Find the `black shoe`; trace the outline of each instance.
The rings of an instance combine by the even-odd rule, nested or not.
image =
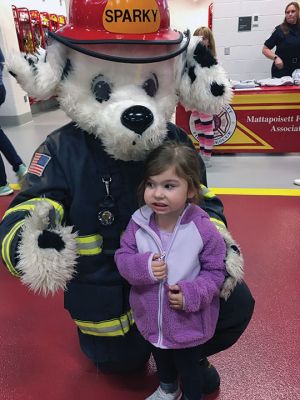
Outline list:
[[[206,357],[205,359],[201,360],[200,363],[203,369],[203,382],[204,380],[203,389],[203,393],[206,394],[210,394],[214,392],[219,389],[220,385],[220,377],[216,369],[213,365],[209,363],[209,362]]]

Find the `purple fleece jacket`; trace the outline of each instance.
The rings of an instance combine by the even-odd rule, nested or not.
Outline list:
[[[211,222],[207,213],[197,206],[189,204],[176,224],[168,249],[163,249],[162,244],[152,211],[149,207],[145,206],[134,213],[121,240],[121,246],[115,254],[115,260],[120,273],[132,286],[130,294],[130,302],[137,327],[145,339],[157,347],[173,349],[191,347],[204,343],[212,337],[214,333],[219,313],[219,293],[226,275],[225,262],[226,250],[224,240]],[[165,254],[165,259],[168,269],[168,279],[162,282],[157,280],[152,273],[151,264],[153,253]],[[175,310],[170,308],[168,300],[168,285],[178,283],[185,300],[185,310]]]

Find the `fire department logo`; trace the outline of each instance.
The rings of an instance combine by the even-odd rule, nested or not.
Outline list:
[[[214,124],[214,143],[216,146],[222,144],[226,142],[231,138],[234,133],[237,124],[237,120],[235,112],[231,106],[227,105],[228,106],[223,107],[222,111],[218,114],[213,116]],[[190,130],[194,138],[199,142],[199,132],[196,131],[195,126],[195,120],[199,118],[197,116],[196,118],[191,115],[190,117],[189,124]]]
[[[220,145],[228,141],[233,135],[237,125],[237,120],[235,112],[233,108],[229,105],[226,105],[218,115],[214,115],[214,141],[215,145]]]

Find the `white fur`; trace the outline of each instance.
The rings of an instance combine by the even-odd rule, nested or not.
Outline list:
[[[187,67],[181,77],[179,84],[179,100],[186,108],[192,110],[196,109],[209,114],[216,114],[220,112],[222,108],[230,102],[232,97],[232,90],[225,71],[219,64],[213,66],[209,68],[207,67],[202,68],[195,60],[193,55],[196,47],[200,40],[200,37],[192,37],[186,56]],[[217,97],[213,96],[210,90],[211,84],[214,82],[224,86],[225,91],[223,95]],[[194,67],[194,71],[197,79],[192,83],[188,73],[188,67]]]
[[[9,68],[17,75],[17,79],[25,90],[32,96],[38,99],[44,99],[53,95],[57,95],[61,107],[66,113],[80,128],[97,137],[101,140],[108,154],[117,159],[125,161],[144,159],[148,152],[162,143],[167,134],[166,126],[172,115],[179,97],[184,106],[191,109],[198,109],[210,113],[215,113],[230,100],[231,93],[230,86],[224,71],[219,65],[209,68],[201,68],[192,57],[198,38],[192,38],[188,52],[178,57],[162,62],[143,64],[130,64],[111,62],[88,56],[70,49],[59,43],[49,46],[47,50],[47,57],[45,63],[43,53],[37,59],[35,73],[22,56],[13,56],[9,61]],[[153,114],[153,123],[141,134],[137,134],[123,125],[120,118],[127,108],[135,105],[140,105],[148,108]],[[91,83],[94,78],[101,74],[111,83],[112,89],[111,98],[107,101],[99,103],[91,92]],[[149,55],[156,56],[159,51],[158,46],[121,46],[105,46],[105,51],[128,56],[128,52],[142,56]],[[144,81],[155,72],[159,82],[159,88],[155,97],[150,97],[142,88]],[[216,98],[210,93],[210,84],[214,81],[224,85],[226,89],[224,95]],[[197,78],[192,85],[186,72],[182,75],[182,70],[187,58],[188,64],[194,65]],[[61,80],[62,72],[68,57],[71,62],[71,69],[65,79]]]
[[[237,284],[243,280],[244,274],[244,260],[240,248],[230,234],[226,229],[221,229],[220,232],[225,242],[227,248],[226,261],[226,269],[229,275],[226,279],[223,285],[220,296],[226,300],[227,300],[233,290]],[[232,246],[237,246],[239,253],[233,250]]]
[[[7,66],[8,70],[14,73],[18,82],[27,93],[38,100],[45,100],[55,95],[57,91],[57,87],[60,83],[65,61],[63,48],[60,44],[51,45],[51,52],[46,52],[42,49],[39,49],[39,53],[27,56],[23,53],[11,52],[7,58]],[[35,64],[37,71],[35,72],[26,59],[31,59]]]
[[[45,295],[56,292],[60,289],[65,290],[67,282],[75,275],[77,252],[76,234],[72,232],[72,226],[65,227],[58,225],[50,230],[61,236],[65,244],[65,248],[60,251],[53,249],[43,249],[38,246],[38,238],[44,229],[47,229],[49,222],[48,214],[52,206],[46,201],[41,201],[25,220],[21,234],[21,238],[18,249],[19,261],[17,266],[22,274],[21,281],[33,291]]]
[[[86,70],[87,56],[74,52],[72,56],[73,68],[70,78],[62,82],[58,98],[61,106],[72,120],[76,122],[79,127],[101,139],[107,153],[113,157],[124,161],[144,159],[148,152],[162,143],[167,134],[166,125],[171,118],[175,108],[176,102],[175,88],[173,82],[175,69],[173,60],[163,63],[138,65],[126,64],[119,64],[102,60],[99,66],[99,59],[88,57],[89,70]],[[121,121],[121,116],[126,109],[135,105],[140,105],[146,107],[152,112],[154,119],[153,123],[140,135],[125,127]],[[90,90],[92,79],[99,74],[103,75],[111,84],[113,90],[110,99],[102,103],[98,102],[92,94]],[[159,90],[154,98],[148,96],[142,87],[144,81],[150,77],[154,72],[157,76],[159,81]]]

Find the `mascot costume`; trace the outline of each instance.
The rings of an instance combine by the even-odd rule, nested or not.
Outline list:
[[[52,41],[48,48],[33,55],[14,54],[9,57],[8,68],[24,90],[37,99],[45,99],[55,95],[61,107],[71,119],[71,122],[51,133],[35,152],[21,191],[12,202],[3,219],[0,230],[3,260],[9,271],[35,292],[45,295],[64,289],[64,304],[77,326],[81,350],[104,372],[130,371],[146,364],[150,354],[147,345],[135,327],[128,300],[130,287],[120,276],[114,262],[114,252],[119,246],[119,239],[132,214],[138,207],[136,190],[143,173],[143,161],[147,153],[167,139],[189,142],[187,135],[170,121],[178,100],[188,109],[199,109],[208,113],[216,113],[231,100],[231,89],[223,69],[196,37],[190,39],[189,32],[181,33],[170,28],[167,0],[70,0],[70,23],[51,35]],[[243,262],[241,252],[227,230],[221,201],[203,185],[204,202],[203,206],[217,225],[226,242],[228,251],[226,261],[228,275],[221,293],[221,308],[215,336],[205,345],[205,358],[227,348],[237,341],[251,319],[254,301],[243,279]],[[206,359],[202,363],[205,380],[204,392],[210,392],[218,388],[220,382],[218,372]],[[200,158],[200,166],[204,170],[202,183],[206,184],[205,166]]]

